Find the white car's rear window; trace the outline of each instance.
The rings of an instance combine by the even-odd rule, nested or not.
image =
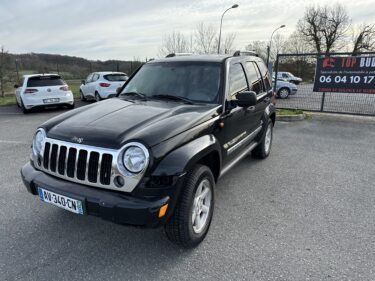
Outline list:
[[[118,74],[107,74],[109,75],[104,75],[104,78],[109,81],[126,81],[128,77],[126,75]]]
[[[65,83],[61,78],[60,76],[37,76],[35,77],[31,77],[29,78],[27,83],[27,87],[37,87],[56,86],[65,85]]]

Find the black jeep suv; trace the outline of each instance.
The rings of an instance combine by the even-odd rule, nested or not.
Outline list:
[[[233,56],[216,55],[208,56],[176,56],[148,62],[138,69],[118,92],[118,97],[76,109],[51,119],[39,127],[33,138],[31,160],[21,170],[22,178],[29,192],[39,196],[41,200],[78,214],[94,215],[117,223],[151,227],[164,226],[168,239],[185,247],[192,247],[200,243],[208,232],[214,209],[214,193],[217,180],[243,158],[250,154],[259,158],[266,158],[270,152],[272,141],[272,131],[275,120],[275,110],[271,100],[273,94],[270,75],[263,61],[256,56],[244,56],[239,53]]]

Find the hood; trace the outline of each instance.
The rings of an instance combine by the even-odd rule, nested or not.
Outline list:
[[[129,141],[139,141],[150,147],[155,145],[202,123],[218,115],[218,110],[222,107],[217,105],[191,105],[174,102],[153,100],[145,101],[136,100],[132,101],[114,98],[75,110],[70,113],[61,115],[47,122],[43,125],[47,132],[48,137],[65,141],[71,142],[75,139],[82,138],[83,140],[82,144],[104,147],[115,148],[119,148],[125,143]]]

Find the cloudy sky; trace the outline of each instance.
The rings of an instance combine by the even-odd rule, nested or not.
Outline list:
[[[333,3],[331,0],[305,1],[301,0],[235,0],[231,1],[221,0],[109,0],[105,1],[83,0],[35,0],[31,1],[23,0],[1,0],[0,9],[0,45],[4,45],[7,50],[12,53],[39,52],[79,56],[91,59],[131,59],[135,57],[144,59],[157,56],[163,35],[173,31],[180,31],[189,36],[200,21],[219,26],[220,16],[223,11],[235,3],[239,4],[239,8],[231,10],[226,14],[223,26],[223,32],[236,32],[235,45],[238,49],[242,48],[249,42],[255,40],[267,40],[274,28],[282,24],[288,25],[280,32],[286,36],[294,30],[297,20],[303,16],[305,5]],[[375,0],[342,0],[337,2],[345,5],[354,23],[375,22]]]

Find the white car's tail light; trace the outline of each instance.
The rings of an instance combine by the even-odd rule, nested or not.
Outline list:
[[[39,91],[36,89],[35,89],[26,88],[24,92],[24,94],[31,94],[37,92]]]
[[[99,85],[102,87],[108,87],[111,85],[108,83],[100,83]]]
[[[69,91],[69,86],[66,85],[59,88],[59,89],[63,91]]]

